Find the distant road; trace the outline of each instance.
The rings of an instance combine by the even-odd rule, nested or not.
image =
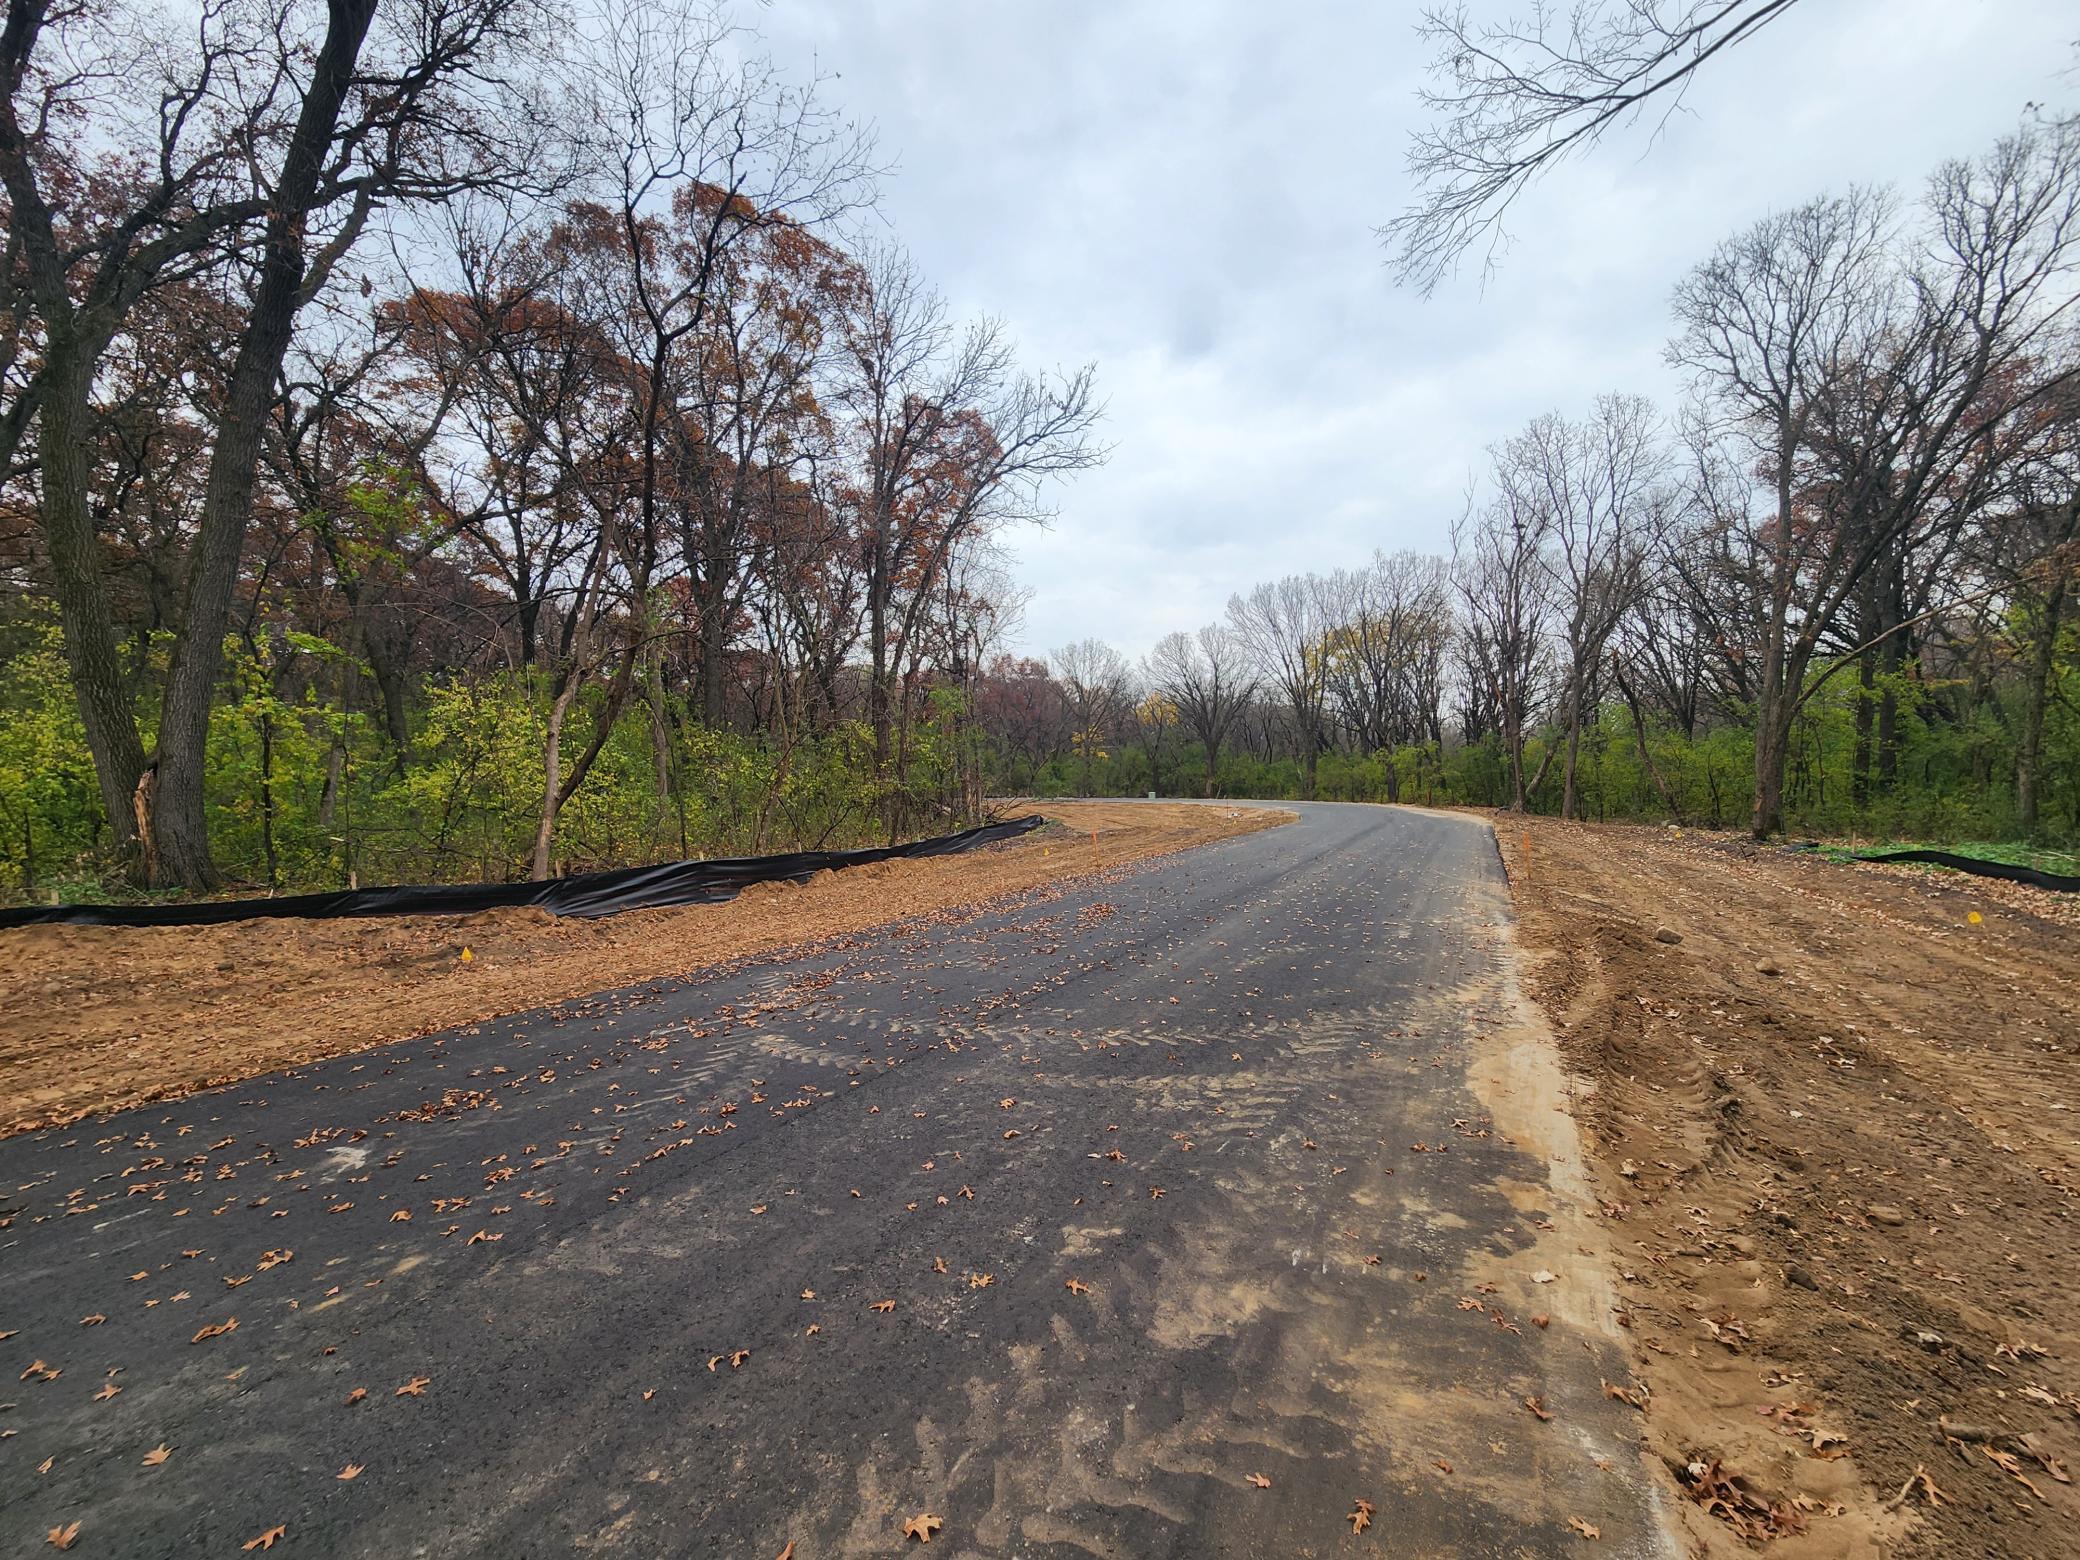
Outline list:
[[[416,1556],[889,1554],[916,1547],[901,1524],[929,1512],[934,1555],[1661,1555],[1631,1409],[1601,1390],[1626,1375],[1573,1191],[1578,1168],[1550,1060],[1515,1008],[1506,893],[1491,836],[1478,821],[1392,808],[1299,805],[1300,822],[997,906],[382,1050],[0,1145],[0,1433],[0,1549],[26,1555],[75,1520],[82,1556],[230,1555],[280,1526],[277,1555]]]

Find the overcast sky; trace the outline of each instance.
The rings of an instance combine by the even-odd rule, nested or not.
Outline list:
[[[1661,361],[1671,284],[1719,238],[1767,211],[1855,181],[1915,185],[1939,160],[1984,149],[2033,102],[2070,103],[2077,21],[2068,0],[1808,0],[1701,78],[1684,113],[1652,145],[1642,130],[1547,177],[1512,213],[1513,247],[1484,288],[1476,268],[1426,301],[1394,287],[1373,234],[1409,197],[1403,159],[1425,61],[1408,3],[1217,3],[1213,0],[778,0],[755,14],[773,54],[792,69],[834,72],[830,96],[875,127],[895,169],[881,203],[885,220],[960,312],[1001,315],[1034,366],[1097,362],[1113,458],[1056,492],[1057,522],[1010,537],[1019,579],[1032,593],[1018,644],[1035,655],[1092,634],[1137,657],[1161,634],[1218,618],[1230,594],[1266,577],[1357,563],[1377,547],[1440,550],[1486,446],[1546,409],[1579,416],[1599,391],[1638,391],[1670,403],[1680,387]],[[1476,15],[1505,16],[1524,0],[1470,0]]]

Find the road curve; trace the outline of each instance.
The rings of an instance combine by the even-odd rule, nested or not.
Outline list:
[[[933,1514],[930,1553],[1001,1556],[1668,1555],[1629,1405],[1602,1390],[1625,1377],[1551,1045],[1517,998],[1506,885],[1484,824],[1410,809],[1313,805],[1289,825],[985,907],[486,1024],[0,1144],[0,1550],[27,1555],[74,1521],[81,1556],[235,1555],[272,1530],[287,1556],[794,1555],[799,1560],[902,1552],[906,1519]]]

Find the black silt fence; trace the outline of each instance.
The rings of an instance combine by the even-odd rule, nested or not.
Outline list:
[[[475,885],[396,886],[277,897],[164,905],[61,905],[0,910],[0,928],[56,923],[134,926],[196,926],[266,918],[329,918],[398,915],[458,915],[506,907],[536,907],[558,916],[597,917],[629,910],[727,901],[748,885],[783,880],[802,882],[817,873],[899,859],[948,855],[1027,833],[1045,821],[1037,814],[895,846],[681,862],[581,874],[540,882]]]

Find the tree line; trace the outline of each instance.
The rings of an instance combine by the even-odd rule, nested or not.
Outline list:
[[[1012,791],[1418,799],[1783,829],[2072,836],[2080,831],[2074,295],[2080,130],[2042,117],[1905,196],[1863,187],[1775,212],[1716,245],[1676,287],[1669,354],[1689,392],[1669,408],[1618,393],[1536,420],[1492,449],[1441,556],[1402,552],[1241,590],[1216,624],[1165,637],[1136,662],[1094,640],[1023,660],[1008,534],[1049,514],[1056,483],[1104,459],[1093,371],[1031,372],[995,319],[959,320],[878,223],[875,145],[809,82],[777,72],[719,13],[675,0],[596,12],[548,0],[236,0],[177,15],[125,0],[83,8],[23,0],[0,28],[0,192],[8,245],[0,302],[0,891],[18,895],[516,876],[683,855],[862,842],[958,825]]]
[[[8,246],[0,296],[0,698],[0,853],[13,887],[357,881],[362,875],[507,875],[659,853],[894,834],[981,806],[974,742],[931,696],[970,675],[1015,608],[995,538],[1045,513],[1045,484],[1101,460],[1093,372],[1023,369],[1000,321],[958,319],[877,223],[874,142],[807,82],[777,72],[720,12],[677,0],[594,10],[533,0],[226,0],[189,12],[23,0],[0,31],[0,185]]]
[[[1187,789],[1186,777],[1158,762],[1159,725],[1192,750],[1194,789],[1244,784],[1309,798],[1333,759],[1333,794],[1393,800],[1402,794],[1583,816],[1592,767],[1599,815],[1701,819],[1771,838],[1788,826],[2028,835],[2080,833],[2080,659],[2073,601],[2080,548],[2080,371],[2073,282],[2080,251],[2080,122],[2031,120],[1982,156],[1945,164],[1910,201],[1874,187],[1816,199],[1767,216],[1717,245],[1676,286],[1668,357],[1689,382],[1685,401],[1666,413],[1639,396],[1603,395],[1579,418],[1545,414],[1492,448],[1444,557],[1386,554],[1357,569],[1289,576],[1234,596],[1222,622],[1160,642],[1137,669],[1100,643],[1059,651],[1045,699],[1000,667],[1001,737],[1018,773],[1040,788]]]

